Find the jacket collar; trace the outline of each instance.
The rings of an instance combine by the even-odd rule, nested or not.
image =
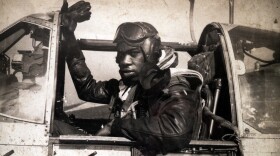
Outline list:
[[[169,68],[173,68],[177,66],[178,64],[178,53],[174,51],[175,50],[169,47],[163,47],[162,52],[161,50],[162,54],[157,65],[161,70],[164,70]]]

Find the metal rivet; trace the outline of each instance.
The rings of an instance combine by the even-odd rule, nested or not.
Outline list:
[[[248,134],[250,133],[250,130],[247,128],[245,128],[245,133]]]

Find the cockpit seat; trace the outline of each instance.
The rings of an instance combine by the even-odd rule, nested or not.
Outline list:
[[[215,59],[216,59],[213,51],[209,52],[203,52],[193,56],[188,63],[188,67],[189,69],[197,71],[202,75],[203,79],[203,84],[201,89],[202,107],[201,112],[201,116],[202,122],[198,123],[200,126],[198,134],[197,139],[209,139],[212,131],[213,129],[213,121],[220,125],[220,126],[233,130],[235,134],[239,134],[237,127],[235,126],[230,122],[219,116],[215,114],[217,104],[219,97],[219,93],[221,85],[221,78],[216,77],[216,72],[217,66],[215,63]],[[209,86],[214,86],[214,92],[215,90],[214,96],[212,92],[212,91]]]

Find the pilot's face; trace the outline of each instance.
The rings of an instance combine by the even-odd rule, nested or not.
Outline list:
[[[140,48],[138,47],[134,47],[124,46],[127,48],[118,48],[117,57],[116,56],[116,61],[118,64],[120,69],[119,72],[124,82],[128,84],[134,83],[138,81],[139,81],[139,77],[140,71],[145,61],[143,54]]]

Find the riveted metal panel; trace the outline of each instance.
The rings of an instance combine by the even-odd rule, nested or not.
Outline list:
[[[99,145],[73,144],[55,144],[53,148],[53,154],[51,155],[60,156],[65,156],[74,155],[72,156],[79,155],[88,155],[107,156],[111,155],[114,156],[131,156],[131,148],[128,146],[124,146],[106,145]]]
[[[247,156],[273,156],[271,152],[256,152],[258,153],[254,152],[244,152],[244,155]],[[279,152],[278,155],[273,155],[275,156],[279,156]]]
[[[244,152],[245,153],[257,153],[255,154],[262,153],[278,153],[279,156],[280,154],[280,139],[251,139],[243,138],[241,139]]]
[[[60,24],[60,19],[59,12],[55,12],[53,20],[52,30],[50,38],[50,61],[49,68],[48,70],[50,71],[48,76],[49,78],[49,91],[47,95],[46,114],[45,120],[47,124],[51,127],[51,123],[53,119],[54,115],[54,110],[56,91],[57,76],[58,54],[59,44],[60,32],[60,28],[59,30]]]
[[[48,131],[48,126],[39,124],[27,123],[1,123],[0,132],[0,144],[22,145],[48,145],[48,138],[49,140]]]
[[[24,146],[4,145],[0,145],[0,155],[3,156],[34,156],[32,155],[41,156],[47,156],[47,147],[45,146]]]
[[[52,26],[52,22],[51,22],[44,20],[32,17],[27,17],[23,19],[23,22],[33,23],[34,24],[42,26],[49,28],[53,27]]]

